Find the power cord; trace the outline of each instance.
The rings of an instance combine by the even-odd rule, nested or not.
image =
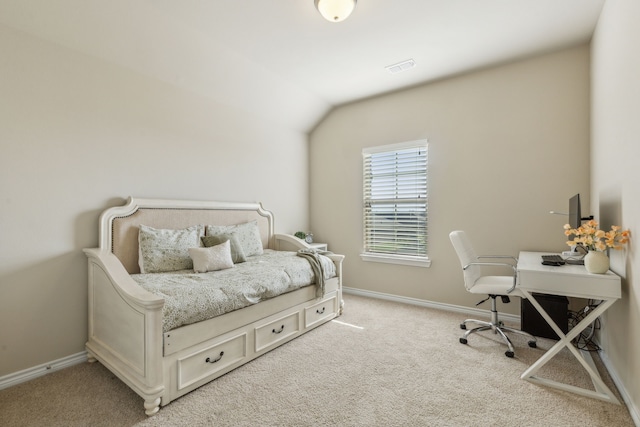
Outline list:
[[[580,350],[591,351],[599,351],[600,347],[592,341],[595,334],[595,331],[600,329],[600,319],[598,317],[572,340],[573,345]],[[584,319],[590,311],[596,308],[600,303],[593,300],[589,300],[587,305],[582,309],[578,311],[569,311],[569,324],[571,328],[575,327],[578,323]]]

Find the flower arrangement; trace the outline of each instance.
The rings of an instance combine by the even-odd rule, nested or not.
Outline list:
[[[572,229],[569,224],[564,224],[564,234],[567,236],[574,235],[575,239],[565,242],[570,246],[580,244],[590,251],[603,251],[608,248],[612,248],[619,251],[629,240],[631,231],[627,230],[622,231],[620,226],[612,225],[611,230],[606,232],[598,228],[598,222],[594,220],[590,220],[576,229]]]

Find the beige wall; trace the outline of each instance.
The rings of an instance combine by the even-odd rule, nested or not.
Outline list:
[[[276,214],[276,231],[285,232],[308,227],[307,135],[262,120],[258,117],[119,67],[0,26],[0,254],[0,376],[48,362],[83,351],[86,338],[86,260],[81,249],[97,245],[98,215],[105,207],[122,204],[126,196],[239,201],[260,201]]]
[[[636,421],[640,422],[640,336],[640,253],[637,246],[640,235],[640,170],[638,163],[640,156],[640,58],[637,42],[640,38],[640,3],[636,0],[609,0],[605,3],[592,44],[592,182],[591,187],[593,212],[603,225],[619,224],[632,231],[632,241],[628,251],[611,253],[612,269],[623,277],[623,297],[603,319],[605,331],[601,338],[606,355],[634,405]]]
[[[566,249],[562,226],[568,218],[549,214],[549,210],[568,211],[568,199],[579,191],[589,207],[589,48],[587,45],[475,72],[341,107],[329,114],[310,136],[311,172],[311,226],[317,240],[328,242],[331,250],[347,255],[344,267],[344,286],[473,308],[478,299],[464,291],[459,263],[448,239],[449,231],[457,229],[467,230],[479,253],[517,255],[519,250],[561,251]],[[365,147],[421,139],[429,139],[429,254],[433,266],[424,268],[364,262],[359,257],[362,239],[362,212],[361,149]],[[505,312],[519,313],[519,300],[504,307]]]

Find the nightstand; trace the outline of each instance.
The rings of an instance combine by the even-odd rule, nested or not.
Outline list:
[[[326,243],[310,243],[309,245],[313,248],[320,251],[328,251],[328,244]]]

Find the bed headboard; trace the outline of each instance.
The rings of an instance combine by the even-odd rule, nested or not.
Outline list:
[[[269,249],[272,245],[273,231],[273,217],[272,213],[263,209],[261,203],[247,203],[148,199],[130,198],[125,206],[110,208],[103,212],[100,218],[100,229],[99,244],[101,250],[113,253],[122,263],[126,270],[131,274],[139,273],[138,256],[138,231],[141,224],[156,228],[179,229],[199,224],[208,225],[234,225],[248,222],[253,220],[257,221],[264,247]]]

